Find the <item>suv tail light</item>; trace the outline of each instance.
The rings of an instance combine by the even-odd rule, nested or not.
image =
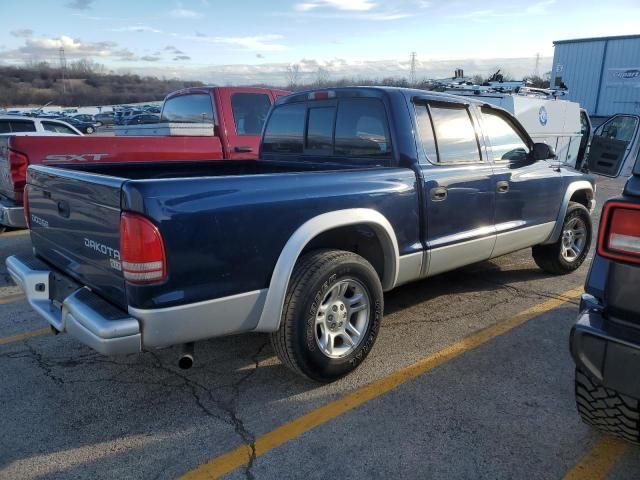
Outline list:
[[[28,199],[28,189],[26,185],[25,186],[23,193],[23,211],[25,219],[25,222],[28,229],[31,229],[31,223],[29,206]]]
[[[165,250],[162,237],[156,226],[149,220],[141,215],[130,213],[122,213],[120,223],[120,253],[122,270],[125,280],[134,284],[158,283],[166,280],[167,275]]]
[[[598,243],[598,254],[603,257],[618,260],[635,263],[640,263],[640,205],[618,202],[613,201],[606,204],[602,214]]]
[[[28,156],[10,149],[8,151],[9,174],[15,193],[15,200],[19,202],[22,198],[23,192],[25,186],[28,163]]]

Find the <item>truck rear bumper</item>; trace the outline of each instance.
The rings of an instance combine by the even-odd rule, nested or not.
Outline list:
[[[140,352],[142,348],[142,338],[139,321],[118,309],[84,287],[77,288],[59,304],[50,298],[50,287],[51,269],[44,263],[32,256],[9,256],[6,261],[8,271],[13,279],[23,290],[31,306],[57,330],[61,332],[66,331],[84,344],[105,355],[114,355]]]
[[[0,224],[5,226],[17,228],[27,228],[24,216],[24,210],[22,206],[20,206],[9,200],[4,199],[0,201]]]
[[[586,294],[582,296],[579,320],[572,329],[570,337],[571,354],[577,366],[604,386],[634,398],[640,398],[640,381],[637,373],[640,369],[640,333],[629,335],[608,326],[606,320],[603,316],[601,307],[596,299],[590,295]]]

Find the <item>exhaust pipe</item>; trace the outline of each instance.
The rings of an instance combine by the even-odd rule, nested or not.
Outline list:
[[[186,370],[191,368],[193,364],[194,360],[194,342],[190,342],[182,345],[182,352],[179,359],[178,364],[179,368]]]

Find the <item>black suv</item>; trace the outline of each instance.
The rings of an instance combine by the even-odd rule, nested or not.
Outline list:
[[[584,421],[604,432],[623,438],[636,444],[640,444],[640,206],[640,161],[627,183],[622,197],[609,200],[604,206],[600,226],[597,249],[587,280],[585,289],[587,293],[582,296],[579,320],[572,330],[570,340],[571,352],[576,364],[575,389],[577,408]]]

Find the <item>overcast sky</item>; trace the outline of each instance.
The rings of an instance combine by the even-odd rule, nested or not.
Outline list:
[[[537,54],[541,55],[539,73],[549,71],[553,54],[552,41],[560,39],[640,33],[640,0],[618,0],[611,2],[583,0],[502,1],[494,0],[398,0],[269,0],[191,0],[23,0],[2,2],[3,29],[0,35],[0,62],[17,64],[35,60],[58,62],[59,48],[63,47],[68,60],[88,58],[103,64],[112,70],[200,80],[212,83],[284,83],[286,66],[293,63],[302,64],[303,80],[313,80],[319,67],[326,69],[332,77],[363,77],[408,76],[410,52],[416,51],[418,79],[450,76],[456,67],[464,68],[466,74],[487,73],[499,65],[517,78],[535,72]]]

